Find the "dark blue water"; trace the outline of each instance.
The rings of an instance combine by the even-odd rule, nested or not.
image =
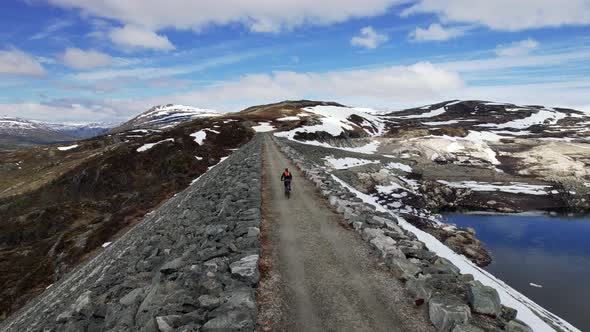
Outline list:
[[[559,218],[543,216],[467,215],[447,215],[447,220],[461,227],[471,227],[475,229],[477,238],[481,240],[493,256],[493,261],[487,270],[550,311],[558,315],[583,331],[590,331],[590,218],[580,219]],[[529,283],[540,284],[542,288],[533,287]]]

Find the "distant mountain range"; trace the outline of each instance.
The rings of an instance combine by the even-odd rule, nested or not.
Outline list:
[[[82,139],[94,137],[105,133],[110,129],[120,124],[117,122],[99,122],[97,123],[79,124],[45,123],[40,123],[45,127],[52,129],[52,130],[69,136],[78,139]]]
[[[18,118],[1,117],[0,120],[0,149],[21,146],[45,144],[60,142],[65,142],[74,140],[77,138],[62,132],[60,132],[42,124],[31,121]]]
[[[157,106],[122,124],[114,122],[106,122],[82,124],[60,123],[52,123],[8,117],[0,117],[0,149],[11,149],[21,146],[41,145],[48,144],[67,142],[94,137],[107,133],[111,134],[131,130],[159,130],[173,127],[181,123],[201,117],[216,116],[220,113],[210,110],[180,105],[169,104]]]

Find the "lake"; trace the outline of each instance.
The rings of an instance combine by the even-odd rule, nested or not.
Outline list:
[[[457,215],[446,215],[448,221],[462,227],[471,227],[475,229],[477,238],[481,240],[493,256],[493,262],[485,269],[545,308],[565,319],[582,331],[590,331],[590,247],[590,218],[576,219],[541,216],[493,215]]]

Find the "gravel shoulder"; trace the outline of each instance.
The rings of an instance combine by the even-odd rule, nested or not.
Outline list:
[[[400,281],[396,279],[358,234],[346,229],[341,222],[343,218],[330,209],[324,199],[317,193],[312,185],[278,149],[267,136],[264,143],[265,152],[266,192],[266,217],[269,227],[269,256],[271,260],[270,271],[261,286],[263,292],[270,290],[264,284],[269,282],[273,284],[272,304],[261,305],[259,315],[273,321],[265,322],[266,328],[274,330],[302,330],[309,331],[332,330],[411,331],[433,331],[426,312],[414,306]],[[294,176],[292,196],[288,199],[284,195],[280,175],[284,167],[289,167]],[[264,310],[273,310],[271,315]]]

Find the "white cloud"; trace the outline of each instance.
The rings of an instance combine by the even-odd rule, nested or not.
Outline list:
[[[374,69],[338,71],[319,73],[302,73],[289,71],[277,72],[270,74],[250,74],[233,81],[229,81],[184,93],[166,96],[156,96],[147,98],[111,101],[110,107],[131,110],[135,110],[135,114],[156,104],[169,103],[178,103],[210,108],[226,111],[235,111],[248,106],[287,99],[314,98],[314,99],[331,100],[354,104],[370,103],[371,105],[414,101],[429,98],[435,99],[442,94],[462,88],[464,83],[457,74],[437,67],[429,63],[419,63],[409,66],[397,66]]]
[[[44,76],[46,72],[42,65],[32,56],[16,48],[12,48],[4,50],[0,50],[0,75],[4,74],[24,76],[38,76],[36,77]]]
[[[556,27],[566,25],[590,25],[590,0],[496,0],[492,1],[484,0],[419,0],[417,3],[402,12],[403,16],[421,13],[433,13],[438,15],[443,22],[460,22],[475,23],[487,26],[495,30],[512,31],[545,27]]]
[[[520,68],[537,68],[550,67],[554,68],[558,66],[575,64],[581,68],[587,67],[588,60],[590,57],[590,49],[586,48],[569,50],[539,55],[529,55],[506,57],[497,57],[469,60],[448,61],[443,63],[437,63],[437,65],[447,70],[463,73],[484,73],[483,79],[490,74],[488,72],[496,72],[503,69]]]
[[[74,103],[61,105],[55,105],[43,104],[34,102],[22,103],[0,104],[0,114],[13,117],[18,117],[43,121],[58,122],[71,122],[78,121],[82,122],[95,121],[111,121],[119,119],[117,112],[114,109],[100,105],[83,106],[83,105]]]
[[[30,37],[31,40],[35,40],[47,38],[53,34],[70,26],[73,25],[73,22],[65,20],[58,20],[53,23],[48,25],[41,31],[37,33]]]
[[[380,45],[388,41],[388,36],[384,34],[380,34],[375,31],[371,26],[367,26],[360,30],[359,35],[352,37],[351,42],[350,40],[351,45],[360,47],[364,47],[370,49],[374,49]]]
[[[515,42],[509,45],[500,45],[496,50],[496,54],[499,56],[521,56],[529,54],[530,52],[538,47],[538,42],[535,40],[531,38],[517,42]]]
[[[270,74],[250,74],[237,79],[178,94],[127,99],[75,100],[56,101],[49,104],[30,103],[16,104],[0,104],[0,114],[13,115],[41,120],[70,121],[99,121],[130,118],[158,104],[177,103],[216,109],[223,111],[235,111],[252,105],[289,99],[310,98],[328,100],[334,100],[353,105],[383,105],[387,103],[412,102],[428,98],[437,99],[440,95],[459,89],[464,85],[458,74],[441,69],[429,63],[418,63],[410,66],[398,66],[373,69],[338,71],[320,73],[278,72]]]
[[[410,39],[417,41],[443,41],[447,40],[461,36],[465,34],[465,28],[446,28],[435,22],[425,29],[418,27],[414,31],[410,32]]]
[[[93,50],[84,50],[77,48],[67,48],[61,56],[64,64],[69,67],[75,69],[82,70],[86,70],[109,65],[113,63],[113,59],[110,55],[100,52]]]
[[[160,50],[171,50],[175,49],[174,45],[170,42],[166,36],[160,35],[150,30],[131,25],[125,25],[124,27],[112,29],[109,34],[111,41],[126,48],[138,48]]]
[[[391,109],[399,109],[453,99],[476,99],[525,104],[536,104],[567,107],[589,111],[590,97],[586,92],[590,86],[590,81],[582,77],[558,82],[526,83],[513,84],[504,82],[475,86],[466,85],[454,69],[468,67],[468,72],[487,66],[499,68],[518,67],[530,60],[534,63],[557,63],[564,54],[542,57],[534,56],[502,58],[437,64],[419,63],[409,66],[397,66],[371,69],[336,71],[320,73],[289,72],[277,72],[270,74],[251,74],[236,79],[178,94],[126,99],[107,99],[83,101],[76,100],[41,104],[36,103],[14,104],[0,104],[0,114],[17,115],[21,117],[61,121],[95,121],[131,118],[157,104],[177,103],[228,111],[236,111],[248,106],[288,99],[309,98],[323,100],[332,100],[353,106],[364,106]],[[565,58],[581,61],[585,58],[582,51]],[[54,119],[57,114],[60,118]]]
[[[271,1],[267,0],[216,0],[213,6],[210,1],[178,0],[156,1],[134,0],[104,0],[100,1],[92,0],[46,0],[50,3],[63,7],[80,9],[83,14],[117,20],[126,24],[144,27],[153,31],[169,27],[199,30],[208,26],[240,23],[252,31],[261,32],[276,32],[311,25],[326,25],[343,22],[352,18],[371,17],[384,14],[393,5],[405,2],[408,0],[294,0]]]
[[[201,59],[194,64],[188,65],[181,65],[165,67],[144,67],[134,66],[134,68],[112,69],[103,69],[79,73],[67,76],[67,78],[77,81],[92,81],[109,80],[125,78],[141,79],[146,80],[152,79],[192,73],[219,66],[237,63],[243,60],[256,57],[265,52],[263,51],[251,51],[235,54],[216,57],[206,59]]]

